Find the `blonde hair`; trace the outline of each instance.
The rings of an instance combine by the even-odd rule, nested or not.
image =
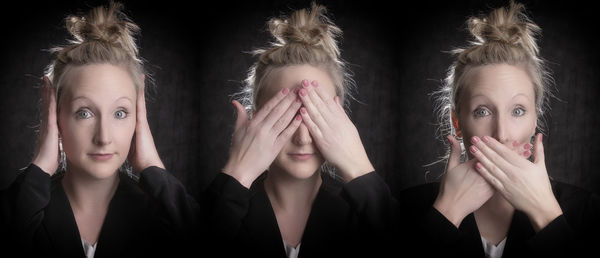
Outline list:
[[[336,92],[344,106],[346,106],[354,84],[345,68],[345,64],[340,57],[340,51],[337,45],[336,37],[341,36],[341,31],[326,15],[326,8],[313,2],[310,9],[301,9],[294,12],[288,17],[273,18],[268,21],[269,30],[275,40],[269,48],[253,50],[253,55],[258,55],[258,60],[249,70],[243,90],[236,95],[247,110],[257,110],[263,103],[259,103],[259,97],[270,79],[271,75],[281,68],[292,65],[308,64],[326,70],[333,80]]]
[[[94,8],[83,16],[72,15],[67,17],[65,21],[67,29],[73,37],[66,46],[57,47],[50,49],[54,59],[46,69],[45,73],[50,80],[56,92],[57,107],[58,109],[63,92],[64,77],[72,67],[94,64],[110,64],[122,67],[128,71],[137,90],[142,90],[144,73],[143,62],[138,55],[138,49],[133,36],[139,32],[139,27],[131,21],[122,11],[124,5],[110,1],[108,8],[102,6]],[[66,171],[66,156],[60,145],[59,175]],[[130,177],[137,179],[127,161],[118,170],[127,173]]]
[[[70,40],[68,45],[52,48],[51,52],[54,58],[50,65],[46,68],[46,73],[56,91],[58,105],[62,92],[64,75],[74,66],[81,66],[91,64],[100,64],[107,63],[123,67],[129,72],[137,90],[141,89],[143,83],[142,79],[144,74],[143,62],[138,56],[138,49],[133,36],[139,32],[139,27],[131,21],[122,11],[124,5],[110,1],[108,9],[102,6],[94,8],[83,16],[71,15],[65,19],[66,27],[74,39]]]
[[[444,83],[440,89],[432,94],[437,102],[435,107],[438,118],[438,125],[437,136],[447,147],[446,158],[449,153],[449,147],[445,139],[446,135],[456,135],[455,129],[452,124],[452,113],[458,114],[459,103],[462,91],[465,85],[466,73],[475,67],[493,64],[501,64],[520,65],[524,67],[531,79],[534,87],[536,111],[538,118],[538,129],[543,130],[544,126],[543,115],[548,106],[548,97],[552,95],[549,86],[552,80],[542,60],[539,56],[539,50],[535,36],[541,32],[540,28],[527,17],[524,5],[511,1],[508,8],[503,7],[493,10],[484,18],[474,17],[468,19],[468,29],[475,39],[468,47],[455,49],[450,52],[457,56],[456,61],[450,66]]]

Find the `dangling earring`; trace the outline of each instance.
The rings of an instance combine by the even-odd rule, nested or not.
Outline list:
[[[59,151],[60,155],[59,160],[59,167],[58,165],[59,171],[66,171],[66,156],[64,152],[62,143],[62,139],[63,138],[59,137]]]

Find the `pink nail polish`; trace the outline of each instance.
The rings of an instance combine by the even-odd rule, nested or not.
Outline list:
[[[530,151],[526,151],[522,154],[526,157],[524,158],[529,158],[531,155]]]
[[[482,137],[483,142],[488,143],[489,141],[489,137],[485,136]]]
[[[474,136],[471,138],[471,142],[474,144],[477,144],[479,141],[478,137]]]
[[[306,96],[307,94],[306,90],[303,89],[299,91],[299,94],[302,96]]]
[[[288,93],[289,91],[289,89],[288,88],[284,88],[283,90],[282,88],[282,92],[284,95]]]
[[[471,147],[470,145],[470,151],[473,153],[477,153],[478,152],[478,148],[472,145]]]
[[[482,170],[483,166],[482,167],[481,163],[477,162],[479,163],[476,163],[476,169],[481,170]]]
[[[305,108],[304,107],[300,109],[300,111],[302,114],[306,114],[307,112]]]
[[[300,115],[297,115],[296,117],[296,121],[297,119],[298,121],[303,119],[302,118]]]
[[[309,84],[308,80],[303,80],[302,82],[302,86],[306,88],[307,86],[308,88]]]
[[[524,149],[530,149],[531,147],[532,146],[528,143],[527,142],[524,146]]]
[[[311,84],[315,87],[318,87],[318,82],[315,80],[313,80]]]
[[[512,143],[513,147],[518,147],[519,143],[518,141],[513,141],[513,145]]]

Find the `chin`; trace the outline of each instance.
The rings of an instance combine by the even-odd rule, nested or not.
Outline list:
[[[116,162],[104,163],[87,162],[87,164],[82,165],[82,170],[86,173],[91,177],[98,179],[104,179],[109,178],[115,175],[120,167],[120,164],[116,164]]]

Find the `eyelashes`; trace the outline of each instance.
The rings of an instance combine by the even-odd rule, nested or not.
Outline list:
[[[479,106],[473,110],[473,116],[477,119],[486,117],[492,115],[492,112],[487,107],[483,106]],[[520,117],[524,116],[527,112],[527,111],[523,106],[519,105],[518,105],[511,110],[511,116],[516,117]]]
[[[74,115],[77,120],[86,120],[94,117],[95,115],[89,108],[85,107],[77,110]],[[119,109],[113,113],[113,117],[116,119],[121,120],[126,118],[130,115],[128,110],[124,108],[121,108]]]

